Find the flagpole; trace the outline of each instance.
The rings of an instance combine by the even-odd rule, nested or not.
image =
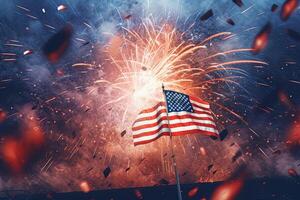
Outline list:
[[[171,129],[169,128],[170,136],[170,143],[171,153],[171,157],[175,173],[176,181],[177,188],[178,200],[182,200],[181,189],[180,185],[180,181],[178,172],[177,167],[176,160],[174,152],[173,145]],[[162,83],[162,89],[166,105],[166,110],[167,116],[168,128],[169,126],[170,128],[169,119],[168,112],[167,99],[165,93],[164,85]]]

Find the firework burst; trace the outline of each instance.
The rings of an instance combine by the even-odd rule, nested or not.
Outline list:
[[[161,92],[161,87],[163,83],[167,88],[195,95],[200,95],[202,91],[206,91],[207,97],[216,92],[212,88],[213,85],[224,83],[233,84],[239,86],[239,83],[235,79],[247,76],[247,72],[239,67],[233,67],[233,65],[249,64],[256,64],[263,65],[267,63],[255,60],[238,60],[223,62],[217,62],[219,56],[248,51],[252,51],[252,49],[234,49],[223,52],[217,52],[209,54],[211,46],[206,44],[215,39],[220,39],[225,40],[232,35],[230,32],[222,32],[212,35],[200,42],[187,41],[183,39],[187,32],[180,32],[169,23],[155,24],[151,19],[146,19],[136,29],[132,30],[123,27],[121,33],[112,38],[106,49],[112,66],[116,67],[117,71],[117,77],[112,80],[107,79],[94,81],[98,84],[103,84],[115,91],[113,99],[103,105],[116,104],[122,102],[124,110],[122,120],[123,124],[129,110],[135,112],[149,104],[162,99]],[[223,109],[240,118],[238,114],[222,106]],[[213,103],[217,103],[211,99]]]

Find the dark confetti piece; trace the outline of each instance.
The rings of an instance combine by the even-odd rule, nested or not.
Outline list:
[[[244,5],[242,1],[243,0],[232,0],[237,6],[242,7]]]
[[[227,23],[233,26],[235,25],[235,22],[230,18],[226,20]]]
[[[300,33],[296,31],[291,29],[287,29],[287,34],[293,39],[297,41],[300,41]]]
[[[160,185],[168,185],[169,183],[170,182],[165,179],[161,179],[159,182]]]
[[[107,167],[103,172],[104,177],[106,178],[110,175],[111,171],[110,167]]]
[[[211,17],[213,16],[213,12],[211,8],[210,10],[209,10],[204,14],[200,17],[201,22],[202,21],[205,21]]]
[[[225,140],[228,134],[228,130],[226,129],[225,129],[221,131],[219,135],[221,142],[222,140],[223,142],[224,138]]]
[[[123,130],[121,133],[121,137],[122,137],[126,134],[126,130]]]
[[[278,6],[277,4],[273,4],[271,8],[271,11],[274,12],[277,10]]]

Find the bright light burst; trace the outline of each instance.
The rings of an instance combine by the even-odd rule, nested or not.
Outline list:
[[[132,30],[124,28],[121,33],[113,38],[107,48],[107,52],[113,66],[116,66],[118,75],[113,81],[103,80],[96,81],[96,83],[107,83],[116,93],[116,97],[104,105],[122,102],[124,106],[123,123],[128,110],[138,110],[155,101],[162,100],[161,89],[163,83],[167,88],[195,95],[200,95],[199,90],[204,90],[212,94],[211,86],[220,83],[228,83],[240,86],[236,79],[247,75],[246,71],[231,65],[245,64],[249,63],[256,64],[265,64],[267,63],[255,60],[238,60],[216,63],[217,56],[246,51],[252,51],[252,49],[235,49],[223,52],[218,52],[211,55],[204,56],[208,51],[210,47],[207,43],[216,38],[225,40],[233,35],[229,32],[222,32],[213,35],[196,44],[182,39],[186,32],[181,33],[176,29],[166,22],[159,26],[154,24],[152,20],[148,19],[141,23],[136,29]],[[199,64],[205,61],[211,62],[206,66]],[[239,117],[234,111],[226,110],[230,113]],[[217,76],[212,76],[212,74],[220,74]]]

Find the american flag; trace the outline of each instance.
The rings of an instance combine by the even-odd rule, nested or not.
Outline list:
[[[154,106],[148,109],[141,111],[138,116],[132,127],[133,139],[134,145],[139,145],[148,143],[153,141],[157,139],[162,136],[170,136],[171,133],[173,137],[174,136],[180,136],[188,134],[201,134],[211,136],[218,136],[218,131],[212,114],[208,103],[198,98],[186,95],[185,94],[169,90],[163,90],[166,98],[166,103],[160,102]]]

